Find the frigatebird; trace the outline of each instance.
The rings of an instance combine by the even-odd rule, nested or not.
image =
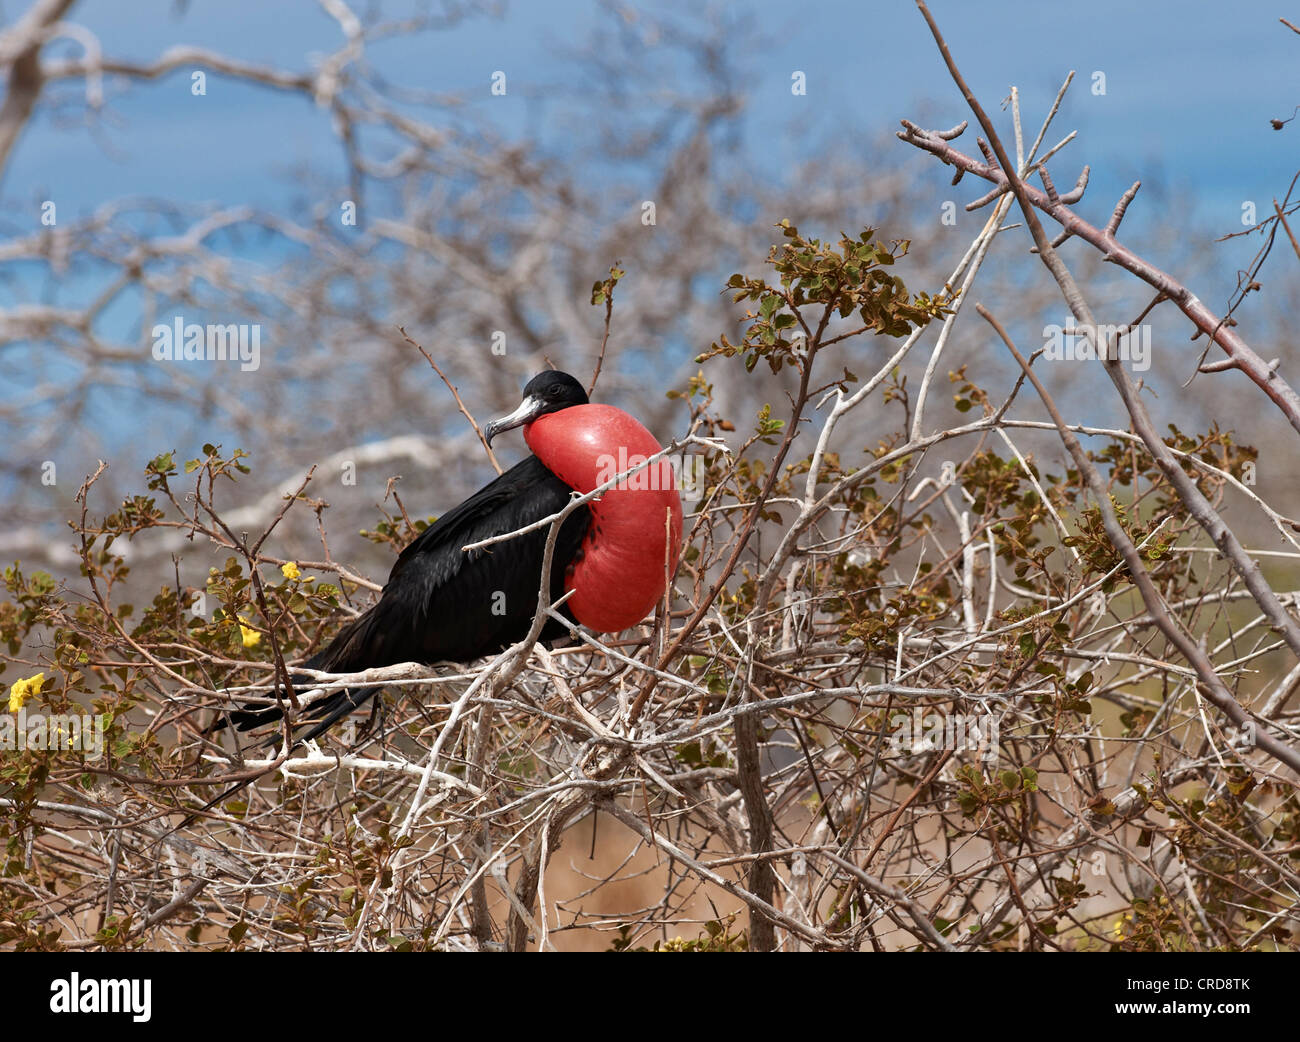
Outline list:
[[[484,548],[465,551],[466,545],[515,532],[562,510],[575,492],[587,494],[662,449],[651,433],[630,414],[608,405],[590,404],[581,383],[567,373],[547,370],[529,381],[517,410],[486,425],[485,440],[521,425],[532,454],[428,526],[399,554],[377,603],[343,628],[330,643],[303,663],[306,668],[335,673],[350,673],[403,662],[466,662],[501,650],[527,637],[536,612],[548,525]],[[681,542],[682,508],[670,462],[660,459],[574,511],[562,522],[553,554],[550,592],[552,604],[571,589],[573,593],[558,611],[569,621],[599,632],[617,632],[640,622],[657,604],[675,567]],[[374,686],[339,691],[311,704],[306,715],[316,721],[297,743],[317,736],[381,690]],[[230,720],[241,732],[280,718],[279,706],[231,711]],[[569,627],[550,618],[538,638],[548,642],[564,635]],[[304,675],[293,677],[295,691],[309,690],[315,683]]]

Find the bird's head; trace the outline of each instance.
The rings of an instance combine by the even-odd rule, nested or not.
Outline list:
[[[485,428],[485,437],[489,445],[495,436],[505,431],[531,423],[542,415],[559,411],[572,406],[588,404],[588,397],[581,384],[573,376],[559,371],[549,370],[539,374],[530,380],[523,390],[523,400],[519,407],[508,415],[492,420]]]

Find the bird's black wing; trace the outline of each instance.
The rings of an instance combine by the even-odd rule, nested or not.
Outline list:
[[[531,455],[434,522],[404,549],[393,566],[379,602],[364,618],[369,622],[329,658],[331,668],[361,669],[403,661],[464,661],[496,651],[524,637],[532,621],[541,580],[541,568],[548,531],[547,527],[480,550],[462,551],[464,545],[512,532],[561,510],[569,501],[572,490]],[[576,557],[591,517],[585,505],[574,512],[561,526],[553,558],[551,592],[553,601],[563,594],[566,567]]]
[[[344,627],[331,643],[304,663],[309,668],[342,674],[402,662],[465,661],[503,649],[527,636],[536,607],[548,527],[466,554],[462,546],[512,532],[563,509],[573,491],[531,455],[431,524],[399,554],[377,604]],[[551,600],[563,595],[566,567],[576,558],[591,518],[585,505],[563,521],[552,559]],[[311,705],[307,715],[320,721],[298,741],[313,737],[372,696],[378,688],[342,690]],[[230,717],[241,732],[280,718],[278,707],[233,712]],[[542,640],[562,636],[565,628],[551,620],[542,633]],[[297,691],[309,690],[313,684],[305,675],[292,678]]]

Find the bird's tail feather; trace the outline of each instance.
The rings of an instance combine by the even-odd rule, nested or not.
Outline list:
[[[334,673],[354,672],[385,663],[376,660],[374,636],[379,629],[378,614],[374,608],[346,625],[331,643],[304,663],[305,668]],[[295,745],[321,734],[341,718],[364,704],[379,691],[381,686],[339,689],[313,702],[306,708],[305,719],[316,721],[309,730],[296,738]],[[283,715],[279,705],[259,706],[234,710],[221,715],[211,729],[215,731],[226,727],[227,717],[236,730],[245,732],[280,719]],[[304,674],[291,674],[291,682],[296,695],[312,690],[318,682]]]
[[[375,607],[345,626],[331,643],[304,663],[305,668],[334,673],[348,673],[387,663],[383,659],[383,639],[391,633]],[[315,722],[308,730],[293,739],[291,749],[316,737],[353,710],[363,705],[379,691],[383,684],[338,690],[307,706],[306,718]],[[283,714],[278,705],[244,708],[221,714],[207,730],[211,733],[225,728],[228,720],[238,731],[243,732],[280,719]],[[253,779],[246,779],[237,783],[186,816],[182,823],[169,831],[168,835],[191,824],[210,809],[246,787]],[[310,691],[317,683],[304,674],[291,674],[291,680],[295,693]],[[275,734],[265,745],[274,746],[282,740]]]

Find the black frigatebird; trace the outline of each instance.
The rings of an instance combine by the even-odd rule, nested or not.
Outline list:
[[[401,552],[377,603],[342,629],[332,642],[303,663],[309,669],[346,674],[403,662],[464,662],[501,650],[527,637],[537,607],[547,527],[478,550],[464,551],[466,545],[516,531],[562,510],[574,492],[588,493],[662,449],[651,433],[630,414],[608,405],[590,404],[581,384],[566,372],[546,371],[533,378],[524,389],[522,404],[513,413],[487,424],[486,440],[520,425],[532,454],[426,528]],[[574,511],[561,525],[553,556],[550,592],[552,603],[571,589],[573,593],[559,611],[568,619],[597,632],[617,632],[642,621],[662,596],[681,547],[682,509],[671,464],[661,459]],[[306,715],[317,722],[296,741],[312,739],[374,695],[379,687],[341,690],[311,704]],[[232,711],[229,718],[241,732],[281,717],[279,706]],[[541,632],[544,641],[562,637],[568,628],[551,618]],[[295,691],[309,690],[315,683],[304,675],[293,678]]]

